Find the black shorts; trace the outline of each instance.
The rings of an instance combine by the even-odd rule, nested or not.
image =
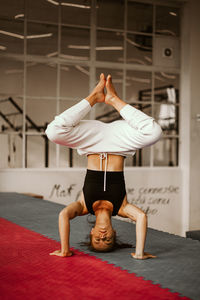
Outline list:
[[[85,201],[86,206],[88,210],[91,214],[95,214],[94,213],[92,206],[95,201],[101,200],[105,200],[110,201],[113,205],[113,211],[112,215],[117,215],[126,194],[126,189],[125,184],[124,175],[123,171],[118,171],[114,172],[108,171],[106,173],[106,191],[104,191],[104,171],[87,170],[84,183],[83,190]]]

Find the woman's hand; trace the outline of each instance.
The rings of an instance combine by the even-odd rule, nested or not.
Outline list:
[[[65,253],[61,252],[61,250],[57,250],[53,252],[48,255],[51,255],[63,257],[68,257],[73,255],[73,252],[71,251],[69,251]]]
[[[156,258],[156,256],[150,254],[145,252],[144,253],[143,255],[139,255],[133,252],[132,254],[131,252],[131,256],[136,259],[140,259],[141,260],[151,258]]]

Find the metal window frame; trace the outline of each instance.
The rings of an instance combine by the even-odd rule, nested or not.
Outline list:
[[[133,2],[151,4],[153,5],[153,30],[152,34],[146,34],[152,36],[153,42],[153,52],[154,50],[155,37],[156,5],[160,5],[169,7],[176,7],[180,8],[187,1],[183,0],[176,1],[146,0],[124,0],[124,29],[103,28],[97,26],[97,7],[96,9],[97,0],[91,0],[91,11],[90,24],[89,26],[81,25],[77,25],[62,23],[61,14],[61,0],[59,0],[58,15],[58,23],[27,19],[27,7],[28,3],[24,0],[25,15],[24,22],[24,54],[15,54],[5,53],[0,55],[2,57],[16,59],[24,63],[23,78],[23,95],[21,95],[23,102],[23,128],[22,133],[23,137],[22,142],[22,169],[26,168],[26,153],[27,135],[42,135],[42,133],[30,133],[26,132],[26,105],[27,101],[30,97],[27,93],[26,87],[27,81],[27,62],[38,62],[42,63],[53,62],[57,64],[57,74],[56,97],[42,97],[49,100],[56,100],[56,114],[60,113],[60,100],[74,100],[68,96],[64,98],[60,96],[60,66],[65,64],[70,65],[81,64],[79,65],[89,67],[90,74],[89,75],[89,91],[91,91],[95,84],[96,80],[96,68],[105,68],[118,69],[123,71],[122,94],[124,99],[126,99],[126,72],[129,70],[150,72],[152,80],[151,84],[152,90],[151,98],[152,114],[154,114],[154,77],[156,72],[164,71],[168,73],[178,74],[180,75],[181,66],[178,68],[160,67],[154,66],[153,61],[151,65],[147,65],[127,64],[126,59],[126,39],[127,33],[142,34],[141,32],[127,30],[127,16],[128,2]],[[49,58],[37,55],[27,55],[27,28],[28,22],[54,25],[58,26],[58,54],[61,54],[61,33],[62,27],[68,27],[84,29],[90,29],[90,59],[87,61],[73,61],[69,59],[64,59],[57,57],[55,58],[51,57]],[[95,48],[96,46],[97,30],[114,31],[122,32],[124,36],[124,62],[120,63],[100,61],[96,61],[96,52]],[[60,152],[60,146],[56,144],[56,168],[59,168]],[[153,167],[154,155],[153,147],[151,147],[150,154],[150,167]],[[95,107],[94,107],[90,114],[90,118],[92,119],[96,116]],[[179,140],[180,134],[176,135],[170,135],[163,137],[166,138],[174,137]],[[16,133],[7,133],[11,135]],[[181,43],[181,35],[179,38]],[[180,107],[178,102],[177,106]],[[179,110],[179,116],[180,114],[180,108]]]

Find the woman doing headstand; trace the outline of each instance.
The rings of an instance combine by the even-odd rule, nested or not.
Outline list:
[[[99,82],[90,95],[62,113],[53,120],[48,126],[46,132],[49,139],[54,142],[77,150],[80,155],[87,154],[87,170],[82,192],[78,200],[70,204],[61,211],[59,215],[59,228],[61,243],[61,249],[49,254],[63,257],[72,256],[69,243],[70,229],[70,219],[90,213],[96,215],[96,222],[90,233],[91,245],[96,251],[110,251],[114,246],[116,234],[112,227],[111,218],[112,215],[117,215],[121,217],[128,218],[136,222],[136,247],[135,252],[131,254],[133,258],[140,259],[150,258],[155,256],[144,252],[147,226],[147,217],[143,211],[127,201],[123,169],[124,167],[124,158],[129,154],[134,155],[136,150],[157,142],[161,135],[162,130],[153,118],[126,103],[118,97],[112,82],[111,75],[106,78],[102,73]],[[109,123],[105,123],[97,120],[82,120],[96,103],[104,103],[113,107],[118,111],[123,119]],[[104,93],[104,88],[106,88],[107,94]]]

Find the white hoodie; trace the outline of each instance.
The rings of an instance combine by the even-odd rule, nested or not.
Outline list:
[[[106,123],[96,120],[82,120],[91,109],[91,106],[87,100],[84,99],[79,102],[56,117],[48,126],[45,132],[50,141],[78,150],[76,151],[81,155],[85,155],[97,153],[108,153],[125,156],[129,154],[134,155],[136,150],[153,144],[158,141],[161,136],[162,131],[160,125],[158,125],[152,117],[150,117],[144,113],[128,104],[123,107],[120,111],[120,114],[124,120],[118,120],[110,123]]]

